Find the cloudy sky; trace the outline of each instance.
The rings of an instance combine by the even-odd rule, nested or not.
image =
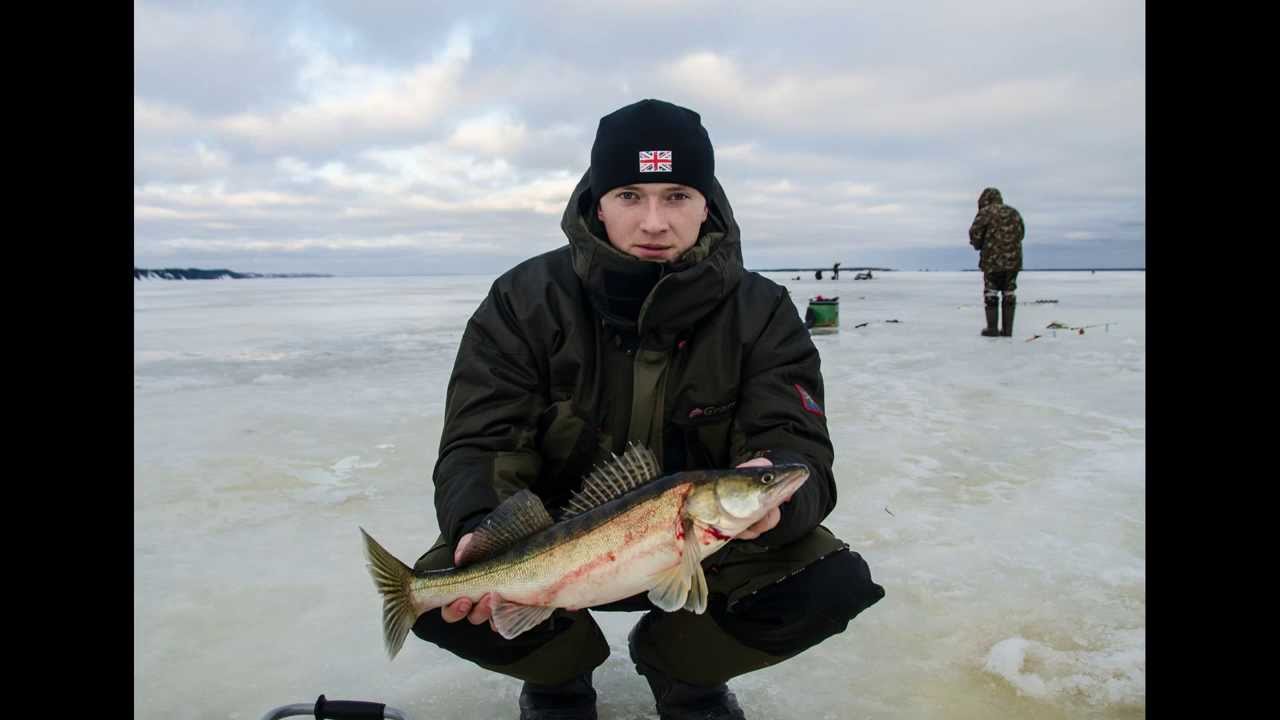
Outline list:
[[[995,185],[1026,220],[1025,262],[1028,268],[1145,266],[1145,2],[1130,0],[1082,0],[1048,3],[1019,0],[712,2],[649,0],[637,4],[557,0],[511,3],[372,0],[281,2],[136,2],[134,6],[134,258],[139,267],[224,267],[242,271],[383,275],[494,272],[565,243],[558,222],[569,193],[586,168],[599,117],[646,96],[698,110],[715,146],[718,173],[742,226],[745,263],[755,269],[830,264],[964,270],[977,264],[966,237],[981,188]]]

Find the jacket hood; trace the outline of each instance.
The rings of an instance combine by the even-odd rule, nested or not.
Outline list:
[[[1003,204],[1002,196],[999,190],[993,187],[989,187],[983,190],[978,201],[978,208],[980,210],[990,204]]]
[[[721,185],[714,179],[711,193],[705,195],[708,205],[708,220],[702,224],[698,241],[683,256],[669,263],[656,263],[635,258],[616,249],[608,241],[604,227],[595,214],[596,200],[592,194],[589,168],[575,188],[564,211],[561,226],[569,242],[574,268],[597,311],[605,309],[608,290],[619,283],[619,279],[648,275],[656,275],[656,283],[644,303],[636,322],[602,313],[613,324],[634,330],[643,337],[653,335],[664,344],[681,331],[690,328],[735,289],[743,274],[739,229]]]

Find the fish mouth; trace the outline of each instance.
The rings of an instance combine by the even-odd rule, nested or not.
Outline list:
[[[778,476],[774,483],[768,490],[766,496],[769,504],[775,506],[780,504],[787,499],[806,482],[809,476],[809,469],[803,465],[788,465],[786,466],[778,466],[777,470]]]

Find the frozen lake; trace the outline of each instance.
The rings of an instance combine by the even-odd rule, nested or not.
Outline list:
[[[848,270],[836,281],[769,276],[789,287],[801,311],[815,293],[840,296],[841,331],[814,337],[822,357],[840,503],[825,523],[865,557],[887,596],[851,623],[848,630],[795,659],[730,682],[750,717],[759,720],[875,718],[1135,718],[1145,716],[1145,272],[1022,273],[1015,338],[983,339],[980,273],[896,272],[857,282]],[[395,662],[384,656],[380,601],[367,572],[357,525],[362,527],[409,564],[437,536],[430,477],[440,435],[446,384],[464,323],[488,289],[492,276],[135,282],[134,349],[134,717],[256,720],[271,706],[328,698],[385,701],[417,720],[515,718],[519,682],[488,673],[412,636]],[[655,718],[647,688],[627,659],[626,633],[639,614],[596,613],[614,652],[595,677],[601,720]],[[1052,321],[1071,326],[1111,323],[1077,332],[1044,329]]]

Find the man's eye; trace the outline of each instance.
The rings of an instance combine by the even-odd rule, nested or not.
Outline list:
[[[676,192],[669,195],[668,199],[672,201],[683,201],[689,199],[690,197],[687,193],[681,192]]]
[[[625,191],[618,193],[617,198],[624,200],[632,200],[637,197],[635,193],[630,191]]]

